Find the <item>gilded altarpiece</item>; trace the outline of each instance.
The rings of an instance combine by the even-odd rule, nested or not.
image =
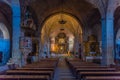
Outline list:
[[[55,44],[56,43],[58,47],[58,53],[62,54],[67,52],[68,46],[67,39],[68,41],[66,34],[64,33],[59,33],[57,37],[56,38]]]
[[[99,43],[96,38],[97,37],[95,37],[92,35],[88,37],[88,41],[84,42],[84,50],[85,56],[100,56],[100,52]]]

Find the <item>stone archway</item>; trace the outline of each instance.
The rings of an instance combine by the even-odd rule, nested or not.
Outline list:
[[[52,51],[50,49],[51,46],[47,44],[52,44],[50,43],[52,39],[53,41],[54,39],[53,43],[56,43],[55,39],[56,39],[58,34],[61,33],[65,33],[67,36],[69,41],[70,40],[72,39],[73,43],[73,44],[71,52],[78,53],[79,45],[80,44],[82,43],[82,31],[81,26],[76,19],[76,18],[73,17],[68,14],[64,13],[57,13],[57,14],[50,16],[44,23],[41,33],[41,43],[43,47],[44,45],[44,49],[40,50],[42,51],[44,52],[42,53],[47,52],[47,55],[50,56],[50,53],[48,52]],[[60,23],[61,20],[65,22],[64,24]],[[61,17],[62,15],[62,19]],[[73,47],[74,45],[74,49]],[[69,49],[68,50],[69,52]]]
[[[12,12],[11,21],[11,27],[12,25],[11,34],[12,32],[11,37],[12,35],[11,39],[12,37],[11,41],[12,45],[11,43],[12,47],[11,45],[12,48],[11,49],[12,53],[11,51],[12,55],[11,54],[13,61],[12,59],[12,63],[17,64],[15,65],[21,66],[21,52],[19,48],[19,44],[20,34],[20,23],[21,19],[20,21],[21,17],[20,2],[20,0],[10,0],[12,1],[7,0],[3,0],[3,2],[10,6],[10,8]]]
[[[119,45],[120,32],[120,22],[119,24],[120,20],[119,16],[120,18],[119,12],[120,14],[120,6],[116,6],[116,8],[114,12],[114,48],[115,46],[114,50],[115,48],[114,59],[116,63],[116,64],[120,64],[119,59],[120,61],[119,48],[120,43]]]
[[[0,65],[5,65],[8,61],[10,57],[11,51],[12,47],[11,49],[11,45],[12,43],[11,42],[12,28],[11,26],[12,20],[11,16],[12,18],[12,11],[10,5],[3,1],[0,1],[0,7],[2,7],[0,10]]]

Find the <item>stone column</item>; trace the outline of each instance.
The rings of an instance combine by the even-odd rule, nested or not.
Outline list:
[[[12,25],[13,23],[12,28],[12,32],[13,30],[12,35],[12,58],[15,64],[19,66],[21,66],[21,53],[19,48],[19,44],[20,32],[20,7],[18,3],[14,3],[11,5],[13,12],[13,17],[12,15],[13,20],[11,21],[13,21]]]
[[[47,55],[49,59],[50,57],[50,41],[46,42],[48,43],[47,46]]]
[[[102,19],[102,59],[101,63],[102,61],[102,65],[107,65],[114,64],[114,29],[113,22],[113,18],[104,18],[106,19]]]
[[[81,57],[84,62],[85,60],[85,55],[83,50],[84,48],[83,40],[84,42],[83,38],[84,34],[83,36],[83,32],[81,35]]]
[[[43,51],[42,48],[41,37],[40,39],[41,35],[39,38],[39,54],[38,52],[39,56],[39,59],[43,58],[42,57],[43,52],[42,54]]]

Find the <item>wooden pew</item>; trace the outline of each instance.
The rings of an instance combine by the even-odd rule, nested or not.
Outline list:
[[[28,64],[22,68],[18,68],[14,70],[10,70],[6,71],[6,74],[8,75],[4,75],[0,77],[0,80],[52,80],[53,78],[55,69],[57,65],[59,59],[57,57],[56,59],[50,58],[51,59],[48,58],[46,59],[41,59],[40,62],[36,62],[31,64]],[[13,79],[13,74],[15,76]]]
[[[9,70],[5,73],[8,75],[44,75],[42,76],[47,75],[52,79],[53,77],[53,71],[32,71],[20,70]]]
[[[116,71],[116,69],[114,68],[77,68],[76,70],[77,74],[79,72],[87,72],[92,71],[96,72],[101,71]]]
[[[115,69],[116,71],[116,68],[112,68],[105,66],[74,66],[73,68],[74,70],[85,69],[83,68],[89,69],[87,68],[91,69],[95,68],[96,69],[109,69],[107,68],[111,69]]]
[[[77,67],[87,66],[85,67],[90,66],[92,67],[93,65],[94,67],[97,66],[95,67],[99,66],[100,68],[100,65],[92,63],[82,62],[83,63],[80,62],[78,63],[73,63],[70,65],[69,65],[72,72],[74,75],[77,71],[76,72]]]
[[[53,78],[54,76],[55,69],[53,68],[18,68],[14,70],[19,70],[32,71],[52,71],[53,73]]]
[[[26,68],[26,67],[29,68],[27,67],[31,68],[29,67],[34,68],[40,68],[41,67],[42,68],[47,67],[45,68],[50,68],[55,67],[55,63],[51,63],[45,62],[47,63],[40,62],[42,63],[34,64],[30,64],[23,67]]]
[[[83,78],[87,76],[95,76],[93,75],[98,76],[116,76],[114,75],[120,76],[120,72],[116,72],[115,73],[116,69],[115,67],[111,68],[108,66],[101,66],[98,64],[93,63],[89,62],[85,62],[77,60],[72,60],[66,59],[66,61],[68,64],[70,68],[71,69],[73,74],[77,76],[77,74],[79,78]],[[87,74],[90,73],[92,74]],[[96,78],[95,80],[97,80]]]
[[[50,58],[46,59],[41,59],[40,62],[36,62],[31,64],[24,65],[26,66],[23,66],[28,68],[29,67],[33,68],[31,67],[37,67],[35,68],[42,67],[40,68],[44,67],[42,68],[47,67],[48,68],[52,67],[56,67],[57,63],[58,63],[58,59],[56,58],[57,59],[52,58],[48,59]]]
[[[89,69],[93,68],[98,69],[96,68],[100,68],[104,69],[102,68],[106,69],[111,67],[105,66],[74,66],[73,69],[75,72],[79,71],[79,69],[84,68],[91,68]],[[116,68],[112,68],[115,69],[116,71]]]
[[[89,62],[72,62],[68,65],[72,68],[83,66],[99,66],[101,65]]]
[[[96,64],[88,62],[74,62],[70,63],[70,65],[75,66],[101,66],[98,64]]]
[[[87,76],[82,80],[120,80],[120,76]]]
[[[50,80],[50,77],[46,75],[43,76],[39,75],[33,75],[35,76],[31,75],[0,75],[0,80]]]
[[[114,68],[78,68],[77,71],[76,69],[74,74],[76,77],[77,79],[79,77],[79,73],[82,72],[102,72],[100,71],[109,72],[115,72],[117,70]]]
[[[34,68],[17,68],[14,70],[26,70],[39,71],[54,71],[54,68],[36,68],[32,67]]]
[[[120,76],[120,72],[119,71],[117,72],[110,72],[103,71],[99,72],[79,72],[79,79],[82,79],[87,76]]]
[[[82,65],[84,66],[74,66],[75,70],[77,68],[111,68],[108,66],[88,66]]]

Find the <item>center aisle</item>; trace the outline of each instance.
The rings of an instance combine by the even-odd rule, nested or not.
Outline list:
[[[56,69],[55,75],[54,76],[54,80],[77,80],[75,78],[70,71],[69,68],[66,63],[64,58],[60,58],[58,64],[57,68]]]

